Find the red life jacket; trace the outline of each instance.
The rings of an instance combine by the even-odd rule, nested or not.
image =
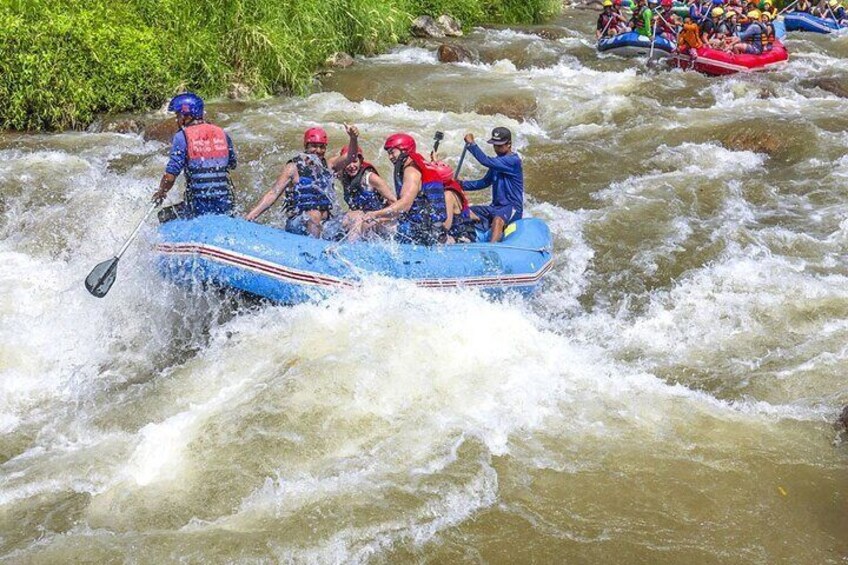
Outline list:
[[[432,162],[427,165],[433,168],[435,172],[444,186],[445,190],[449,190],[455,193],[459,198],[462,206],[462,210],[465,211],[469,209],[469,203],[467,197],[458,181],[454,177],[454,171],[450,166],[443,162]]]
[[[183,129],[186,138],[187,152],[189,160],[202,159],[228,159],[228,146],[225,133],[223,129],[212,124],[204,123],[199,123]]]

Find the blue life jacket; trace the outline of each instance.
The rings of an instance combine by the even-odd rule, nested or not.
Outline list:
[[[363,184],[364,175],[368,172],[377,174],[376,168],[367,163],[363,163],[356,175],[352,177],[343,172],[341,178],[344,191],[344,198],[350,210],[365,211],[374,211],[382,209],[386,206],[386,202],[378,192]]]
[[[290,218],[310,210],[331,211],[333,204],[333,184],[334,174],[329,168],[325,160],[313,154],[300,153],[287,163],[295,163],[299,179],[297,183],[290,182],[286,190],[284,211]]]
[[[394,180],[397,197],[400,198],[406,159],[410,156],[422,175],[422,185],[409,210],[402,214],[399,219],[398,228],[399,235],[414,243],[429,245],[436,244],[443,234],[443,223],[447,220],[447,215],[444,191],[444,185],[427,166],[423,158],[417,153],[411,154],[401,154],[395,165],[394,172]]]
[[[229,148],[226,135],[220,127],[206,123],[196,123],[182,129],[185,136],[187,157],[185,172],[187,181],[186,188],[186,200],[194,215],[213,214],[229,214],[233,208],[233,197],[228,173],[229,167]]]

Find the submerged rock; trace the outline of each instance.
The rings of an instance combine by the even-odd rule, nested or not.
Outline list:
[[[517,95],[507,95],[480,99],[476,105],[475,110],[477,113],[489,115],[500,114],[515,120],[524,121],[535,118],[538,107],[535,97],[531,95],[525,96]]]
[[[476,55],[470,50],[462,46],[454,44],[441,44],[438,48],[437,52],[438,60],[443,63],[466,62],[471,62],[476,60]]]
[[[463,35],[463,32],[460,24],[456,19],[449,15],[441,15],[436,22],[446,36],[453,37],[459,37]]]
[[[789,147],[789,139],[773,130],[748,128],[743,126],[741,129],[736,129],[723,136],[720,141],[726,148],[738,151],[751,151],[757,153],[764,153],[770,156],[785,150]]]
[[[803,81],[801,85],[811,88],[818,88],[842,98],[848,98],[848,86],[842,81],[836,78],[828,78],[819,78]]]
[[[172,118],[146,125],[143,132],[143,137],[145,141],[155,140],[165,143],[170,143],[173,137],[179,129],[176,122],[177,121]]]
[[[411,25],[411,32],[414,37],[434,37],[441,38],[445,37],[445,34],[437,24],[433,18],[425,15],[426,16],[420,16],[414,20]]]
[[[349,54],[345,52],[336,52],[325,60],[325,65],[334,68],[348,68],[354,64],[354,58]]]

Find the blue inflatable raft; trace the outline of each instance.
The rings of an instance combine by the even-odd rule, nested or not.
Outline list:
[[[597,47],[598,52],[607,53],[611,53],[624,56],[645,56],[650,54],[651,50],[651,38],[640,34],[636,32],[626,32],[615,36],[602,38],[598,40]],[[675,49],[675,45],[670,41],[662,37],[655,37],[653,55],[665,57],[671,55]]]
[[[366,275],[380,275],[409,280],[422,287],[475,287],[497,292],[512,289],[525,293],[531,292],[552,266],[552,238],[547,225],[539,219],[522,219],[508,226],[503,242],[447,245],[428,247],[381,242],[336,243],[288,233],[276,228],[226,216],[202,216],[191,220],[175,220],[160,226],[157,246],[158,268],[165,278],[179,285],[208,284],[233,289],[284,303],[296,303],[320,298],[335,289],[353,287]]]
[[[787,31],[803,31],[826,34],[844,28],[839,23],[832,19],[826,18],[821,18],[805,12],[788,12],[784,14],[785,27]]]

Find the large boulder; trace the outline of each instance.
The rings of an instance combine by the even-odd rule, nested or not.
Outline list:
[[[444,33],[432,17],[424,15],[413,20],[411,27],[411,32],[414,37],[432,37],[441,38],[446,37]]]
[[[526,95],[516,94],[510,95],[494,96],[480,99],[475,106],[475,111],[480,114],[491,115],[499,114],[520,121],[524,121],[535,118],[538,106],[535,96],[531,94]]]
[[[438,60],[443,63],[470,62],[476,60],[476,55],[470,50],[462,46],[454,44],[441,44],[438,48],[437,52]]]
[[[171,118],[146,125],[143,132],[143,137],[146,142],[152,140],[166,143],[170,143],[173,137],[179,129],[175,119],[172,116]]]
[[[446,36],[453,37],[459,37],[463,35],[463,32],[460,24],[454,17],[447,15],[441,15],[436,21],[437,25],[439,26]]]
[[[326,59],[325,64],[327,67],[336,68],[348,68],[354,64],[354,58],[349,54],[345,52],[336,52]]]

